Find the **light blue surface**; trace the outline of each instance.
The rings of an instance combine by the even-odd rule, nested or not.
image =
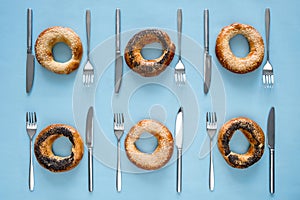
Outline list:
[[[300,185],[298,165],[299,132],[297,126],[299,122],[299,100],[298,83],[300,70],[298,66],[300,25],[299,20],[299,1],[294,0],[284,1],[238,0],[218,1],[186,1],[156,0],[144,2],[134,0],[122,1],[54,1],[30,1],[2,0],[2,8],[0,14],[1,34],[0,41],[2,45],[0,56],[2,97],[1,102],[1,122],[2,130],[0,146],[2,157],[0,168],[0,199],[150,199],[229,199],[233,200],[244,199],[300,199]],[[99,161],[94,161],[95,189],[93,193],[87,192],[87,155],[85,154],[82,161],[77,168],[66,173],[55,174],[43,169],[34,159],[36,184],[34,193],[28,191],[29,140],[25,130],[25,111],[37,111],[39,131],[51,123],[64,123],[76,126],[73,110],[73,94],[75,81],[81,73],[86,55],[84,54],[79,71],[67,76],[54,74],[46,70],[36,63],[35,78],[32,92],[29,96],[25,92],[26,31],[26,8],[33,7],[33,41],[35,41],[40,32],[49,27],[58,25],[71,27],[81,38],[85,49],[86,45],[84,10],[90,8],[92,12],[92,38],[91,45],[93,49],[114,35],[115,8],[121,8],[122,22],[122,31],[155,27],[176,31],[176,8],[183,8],[183,33],[201,46],[203,45],[203,8],[210,8],[210,51],[223,80],[226,93],[226,111],[225,120],[240,116],[248,117],[256,121],[266,131],[267,115],[271,106],[276,106],[276,194],[272,197],[268,192],[268,175],[269,157],[267,148],[261,160],[253,166],[245,170],[234,169],[228,166],[216,148],[214,150],[216,184],[214,193],[208,190],[208,156],[199,159],[200,148],[206,138],[204,119],[205,113],[211,109],[209,98],[202,94],[202,80],[194,74],[186,74],[192,79],[190,83],[200,83],[192,86],[199,100],[199,127],[192,143],[185,151],[183,158],[183,191],[179,196],[176,192],[176,166],[174,162],[162,169],[151,173],[123,173],[123,190],[118,194],[115,189],[115,170]],[[264,36],[264,10],[267,6],[271,8],[271,41],[270,57],[275,70],[275,87],[271,90],[264,90],[261,83],[261,67],[252,73],[244,75],[236,75],[222,68],[216,59],[214,52],[215,39],[221,28],[234,22],[238,22],[253,25]],[[174,125],[172,119],[178,108],[175,102],[173,113],[168,113],[166,124],[172,132]],[[104,78],[109,81],[106,90],[111,90],[114,76]],[[137,111],[133,114],[134,120],[144,117],[148,117]],[[97,114],[106,116],[109,120],[113,114],[97,110]],[[112,135],[107,135],[112,143],[116,142]],[[112,67],[106,73],[113,75]],[[115,152],[106,151],[114,157]],[[109,129],[110,124],[103,128]],[[81,119],[85,120],[86,114]]]

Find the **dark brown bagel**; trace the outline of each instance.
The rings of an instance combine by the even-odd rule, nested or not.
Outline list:
[[[84,147],[83,142],[80,135],[77,130],[72,127],[68,125],[60,124],[54,124],[47,127],[40,132],[35,141],[34,148],[35,155],[37,160],[42,166],[50,171],[55,172],[62,172],[67,171],[72,169],[78,165],[83,156],[84,151]],[[70,156],[64,157],[57,156],[53,153],[52,148],[54,141],[58,138],[63,136],[67,137],[73,145]]]
[[[145,77],[149,77],[156,76],[166,69],[166,68],[171,62],[174,56],[175,52],[175,45],[171,40],[167,33],[160,30],[154,29],[148,29],[140,32],[134,35],[130,40],[127,45],[125,49],[124,57],[127,64],[132,70]],[[162,55],[158,59],[148,60],[144,59],[141,53],[142,48],[146,45],[156,42],[162,44],[163,51]]]
[[[135,164],[137,167],[148,170],[155,170],[160,168],[164,166],[170,159],[172,155],[173,151],[173,147],[174,143],[172,135],[168,128],[159,122],[154,120],[146,119],[140,121],[135,125],[131,128],[126,137],[125,142],[125,148],[127,156],[131,162]],[[149,133],[156,137],[158,142],[157,148],[150,154],[141,152],[135,145],[135,143],[140,137],[145,132]]]
[[[264,146],[265,138],[264,134],[262,130],[258,124],[252,120],[244,117],[240,117],[232,119],[224,124],[219,131],[218,140],[218,147],[220,152],[226,161],[229,165],[235,168],[246,168],[252,165],[258,161],[262,156],[264,152]],[[239,154],[231,151],[229,143],[236,130],[240,130],[245,136],[249,142],[250,146],[248,150],[245,154]]]
[[[253,27],[249,25],[235,23],[230,25],[223,28],[217,37],[215,50],[217,58],[224,68],[228,69],[232,72],[242,74],[247,73],[253,71],[258,68],[261,64],[263,60],[264,56],[264,43],[262,38],[259,32]],[[232,53],[229,42],[232,38],[239,34],[243,35],[247,40],[249,44],[250,50],[249,54],[245,57],[241,58],[237,57]]]

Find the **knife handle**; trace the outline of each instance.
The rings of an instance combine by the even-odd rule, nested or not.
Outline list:
[[[208,52],[209,48],[209,11],[210,10],[206,9],[204,11],[204,47],[206,52]]]
[[[89,192],[92,192],[93,190],[93,152],[92,148],[88,148],[88,188]]]
[[[181,48],[182,32],[182,9],[178,9],[177,12],[177,25],[178,41],[178,54],[180,60],[181,58]]]
[[[274,149],[270,149],[270,175],[269,173],[270,177],[269,176],[270,180],[269,178],[270,188],[270,193],[273,194],[275,193],[275,165],[274,158],[275,154],[274,156],[275,152]]]
[[[86,26],[87,42],[87,55],[89,58],[90,48],[90,41],[91,25],[91,12],[90,10],[86,10]]]
[[[182,149],[178,148],[177,149],[177,192],[180,193],[181,193],[182,189]]]
[[[116,32],[116,51],[120,51],[120,10],[118,7],[116,10],[116,28],[115,26],[116,30],[115,28]]]
[[[31,53],[32,51],[32,14],[33,12],[31,8],[28,8],[27,11],[27,53]]]

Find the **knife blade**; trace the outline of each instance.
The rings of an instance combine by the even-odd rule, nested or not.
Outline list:
[[[209,90],[211,81],[211,57],[209,54],[209,11],[210,10],[206,9],[204,11],[204,93],[207,94]]]
[[[183,107],[180,107],[177,114],[176,118],[175,131],[175,144],[177,148],[177,192],[180,193],[182,189],[182,154],[183,136]]]
[[[209,90],[211,82],[211,55],[210,55],[207,53],[205,53],[204,56],[204,93],[207,94]]]
[[[275,167],[274,162],[275,152],[275,109],[276,108],[272,107],[269,112],[267,130],[268,144],[270,155],[270,159],[269,178],[269,182],[270,186],[269,190],[272,195],[275,191]]]
[[[88,111],[87,117],[86,120],[86,145],[88,149],[88,189],[91,193],[93,190],[93,111],[93,107],[91,106]]]
[[[115,57],[116,55],[115,62],[115,93],[117,93],[118,95],[119,92],[122,80],[123,66],[123,56],[121,56],[120,45],[120,10],[118,7],[116,10],[116,39],[115,37],[116,43],[116,52]]]
[[[32,54],[32,10],[33,9],[29,8],[27,10],[27,51],[26,70],[26,93],[28,93],[31,91],[33,83],[34,75],[34,57]]]

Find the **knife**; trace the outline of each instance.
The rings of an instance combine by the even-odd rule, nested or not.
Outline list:
[[[123,66],[123,56],[121,56],[120,45],[120,10],[118,7],[116,10],[116,45],[116,55],[115,64],[115,93],[117,93],[118,95],[119,92],[122,80]]]
[[[86,145],[88,149],[88,188],[89,192],[92,192],[93,190],[93,107],[91,106],[88,111],[86,122]]]
[[[207,94],[209,90],[211,81],[211,57],[209,54],[209,13],[208,9],[205,9],[204,12],[204,93]]]
[[[175,132],[175,144],[177,148],[177,192],[180,193],[182,189],[182,154],[183,136],[183,107],[180,107],[178,111],[176,119]]]
[[[270,193],[273,194],[275,193],[275,172],[274,158],[275,150],[275,109],[273,106],[270,110],[268,118],[267,137],[268,135],[268,144],[270,155],[270,168],[269,175]]]
[[[32,10],[33,9],[29,8],[27,10],[27,51],[26,70],[26,91],[28,94],[31,90],[33,84],[34,74],[34,57],[32,54]]]
[[[211,81],[211,55],[207,54],[209,53],[204,53],[204,93],[207,94],[209,90]]]

